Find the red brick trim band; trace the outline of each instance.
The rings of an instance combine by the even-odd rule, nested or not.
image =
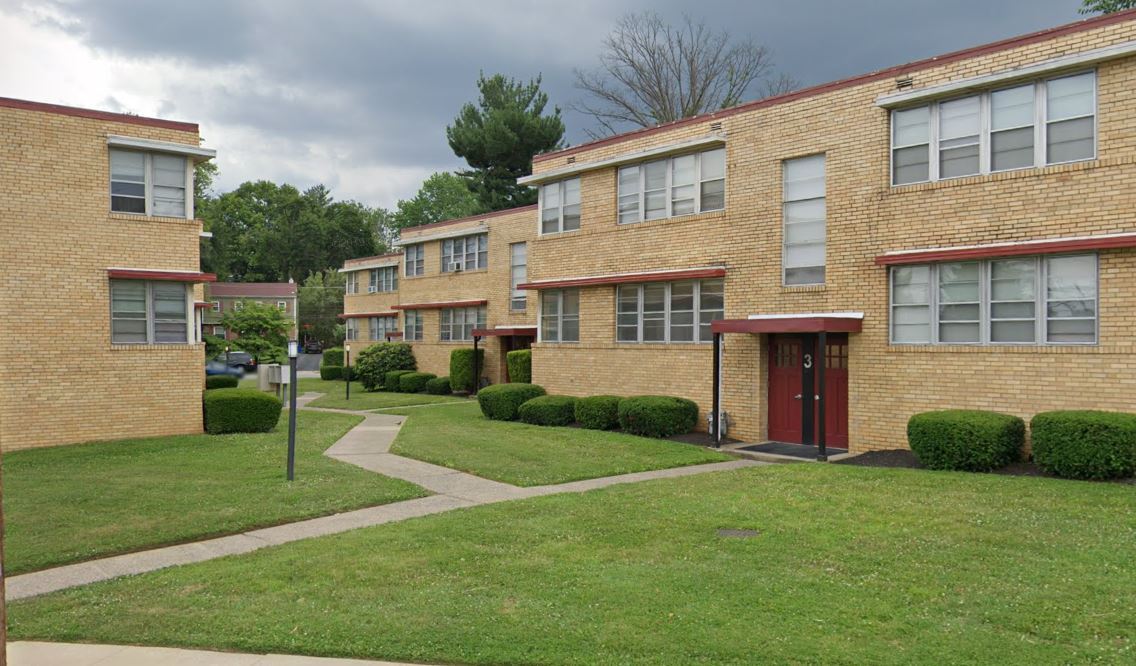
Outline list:
[[[438,309],[460,307],[483,305],[487,304],[487,299],[480,299],[478,300],[471,300],[447,302],[411,304],[402,304],[390,306],[396,310],[403,310]]]
[[[107,269],[109,279],[127,279],[144,280],[189,282],[194,283],[215,282],[217,278],[216,274],[197,272],[184,272],[138,269]]]
[[[357,313],[342,313],[336,316],[341,319],[362,318],[378,317],[387,316],[396,316],[400,313],[396,311],[387,311],[385,312]]]
[[[474,329],[471,334],[476,337],[511,336],[532,337],[536,337],[537,333],[537,326],[519,326],[517,327],[487,329]]]
[[[0,107],[10,108],[101,120],[199,133],[199,126],[195,123],[168,120],[117,113],[53,104],[4,97],[0,97]]]
[[[518,284],[518,289],[531,290],[537,290],[605,285],[632,283],[677,281],[681,280],[720,277],[724,277],[726,273],[726,268],[703,268],[697,269],[623,274],[603,276],[572,278]]]
[[[1095,237],[1087,237],[1007,244],[967,247],[917,250],[880,255],[875,258],[875,263],[881,266],[915,264],[920,263],[1042,254],[1051,254],[1077,251],[1128,248],[1136,247],[1136,233]]]
[[[716,333],[744,333],[748,334],[769,333],[801,333],[838,332],[859,333],[862,329],[862,320],[858,318],[842,317],[805,317],[793,318],[788,317],[769,319],[738,319],[716,320],[711,323],[711,332]]]

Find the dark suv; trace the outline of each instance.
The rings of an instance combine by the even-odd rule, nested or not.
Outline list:
[[[309,354],[315,354],[322,353],[323,349],[322,344],[319,340],[312,339],[305,342],[303,352]]]
[[[257,361],[251,354],[241,351],[231,351],[227,353],[223,352],[214,359],[221,362],[227,363],[228,367],[239,368],[246,372],[256,371]]]

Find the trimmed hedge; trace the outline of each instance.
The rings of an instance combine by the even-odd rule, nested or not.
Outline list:
[[[478,402],[482,412],[487,418],[505,421],[512,421],[517,419],[519,406],[534,398],[545,395],[545,390],[540,386],[524,383],[510,383],[489,386],[479,391],[477,395]]]
[[[334,366],[338,366],[342,367],[344,364],[344,348],[330,348],[323,351],[321,359],[321,365]]]
[[[436,379],[436,375],[431,373],[411,372],[399,376],[399,390],[404,393],[420,393],[424,391],[429,380]]]
[[[386,377],[389,372],[398,370],[413,371],[417,369],[416,362],[410,344],[398,342],[378,342],[369,345],[358,353],[352,377],[361,381],[367,391],[376,391],[386,386],[387,390],[398,390],[396,384],[393,389],[387,384]]]
[[[684,434],[693,430],[697,422],[698,410],[696,403],[686,399],[669,396],[638,396],[623,399],[618,406],[617,413],[621,428],[630,433],[648,437],[667,437],[678,434]]]
[[[230,375],[212,375],[205,378],[205,390],[211,390],[229,388],[235,388],[239,385],[239,381],[237,377]]]
[[[386,391],[397,392],[401,390],[401,376],[415,372],[411,370],[394,370],[386,373],[384,381],[381,388]]]
[[[577,398],[568,396],[544,395],[529,400],[520,405],[516,413],[520,421],[534,425],[551,426],[566,426],[575,422],[575,410]]]
[[[321,365],[319,370],[321,380],[338,380],[343,379],[343,367],[338,365]]]
[[[276,426],[282,410],[283,402],[271,394],[252,389],[236,388],[224,388],[205,392],[203,400],[206,432],[210,434],[269,432]]]
[[[1086,410],[1076,411],[1054,411],[1036,414],[1030,422],[1034,462],[1045,471],[1062,477],[1076,479],[1109,479],[1136,476],[1136,414]]]
[[[619,426],[618,406],[622,399],[617,396],[603,395],[580,398],[576,403],[574,416],[576,421],[584,428],[600,430],[613,430]]]
[[[1003,413],[975,410],[944,410],[915,414],[908,420],[907,433],[909,446],[921,465],[929,469],[985,472],[1000,468],[1020,459],[1024,443],[1025,425],[1021,418]]]
[[[427,381],[425,385],[425,392],[429,394],[438,395],[450,395],[452,391],[450,384],[450,380],[447,375],[442,377],[436,377]]]
[[[473,392],[475,385],[473,374],[473,366],[474,350],[470,348],[453,349],[450,356],[450,384],[453,392]],[[477,349],[478,356],[479,374],[483,374],[485,370],[484,355],[484,349]]]
[[[532,353],[531,349],[509,351],[506,355],[506,360],[510,383],[531,383],[532,379]]]

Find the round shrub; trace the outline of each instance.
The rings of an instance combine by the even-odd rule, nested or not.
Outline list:
[[[909,446],[921,465],[929,469],[985,472],[1000,468],[1020,459],[1024,441],[1024,421],[1019,417],[993,412],[974,410],[944,410],[916,414],[909,419],[907,433]]]
[[[520,405],[517,412],[519,420],[530,424],[548,426],[564,426],[572,424],[575,420],[575,409],[577,402],[577,397],[563,396],[543,395],[529,400]]]
[[[510,383],[531,383],[532,379],[532,353],[531,349],[509,351],[506,355],[506,360],[509,378]]]
[[[425,385],[425,389],[426,393],[436,395],[450,395],[452,392],[450,384],[450,380],[448,376],[436,377],[427,381]]]
[[[383,342],[378,342],[369,345],[358,354],[354,367],[353,377],[359,380],[367,391],[379,390],[385,386],[387,373],[397,370],[413,371],[417,368],[411,345],[407,343]],[[386,390],[398,390],[394,387]]]
[[[581,398],[576,402],[574,418],[584,428],[600,430],[612,430],[619,426],[618,406],[622,398],[608,395],[600,395]]]
[[[344,348],[330,348],[322,351],[321,364],[331,366],[344,366]]]
[[[235,388],[239,385],[239,381],[237,377],[230,375],[212,375],[205,378],[205,386],[206,390],[210,390],[228,388]]]
[[[1052,411],[1035,415],[1030,423],[1034,461],[1045,471],[1065,478],[1082,479],[1108,479],[1136,476],[1136,414],[1085,410],[1081,411]]]
[[[692,431],[697,423],[698,408],[695,402],[686,399],[669,396],[639,396],[622,399],[618,405],[617,412],[619,424],[624,430],[630,433],[648,437],[667,437]]]
[[[472,392],[476,386],[473,375],[473,366],[474,352],[472,348],[459,348],[451,351],[449,374],[452,392]],[[485,370],[484,355],[484,349],[477,349],[479,375],[483,375]]]
[[[252,389],[234,388],[224,388],[205,392],[204,398],[205,430],[211,434],[269,432],[277,425],[282,409],[283,402],[271,394]]]
[[[431,373],[411,372],[399,376],[399,390],[404,393],[420,393],[424,391],[428,381],[436,378],[436,375]]]
[[[489,386],[479,391],[477,397],[482,413],[488,418],[496,420],[508,421],[517,420],[519,407],[526,402],[534,398],[545,395],[545,390],[540,386],[524,383],[510,383]]]
[[[401,390],[401,377],[414,371],[411,370],[394,370],[386,373],[384,382],[380,387],[384,390],[393,392],[397,392]]]
[[[338,365],[321,365],[319,370],[321,379],[330,381],[333,380],[338,380],[343,378],[343,367]]]

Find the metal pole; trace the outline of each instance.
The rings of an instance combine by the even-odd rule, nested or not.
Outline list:
[[[715,332],[713,335],[713,357],[712,404],[713,414],[712,421],[714,446],[719,448],[721,441],[720,404],[720,382],[721,362],[720,358],[721,344],[721,333]]]
[[[817,439],[818,447],[818,461],[827,461],[826,444],[826,410],[825,387],[827,355],[827,334],[823,331],[819,333],[818,340],[819,351],[817,355],[817,367],[816,371],[817,381],[818,409]]]
[[[350,346],[348,343],[345,347],[345,364],[344,371],[346,379],[346,400],[350,400],[350,387],[351,383],[350,362]]]
[[[298,341],[290,341],[289,346],[290,367],[289,410],[289,424],[287,470],[287,481],[294,481],[295,451],[296,427],[297,397],[297,371]]]
[[[480,367],[479,369],[478,348],[479,336],[474,335],[473,338],[473,386],[472,395],[476,395],[479,387],[479,375]]]

